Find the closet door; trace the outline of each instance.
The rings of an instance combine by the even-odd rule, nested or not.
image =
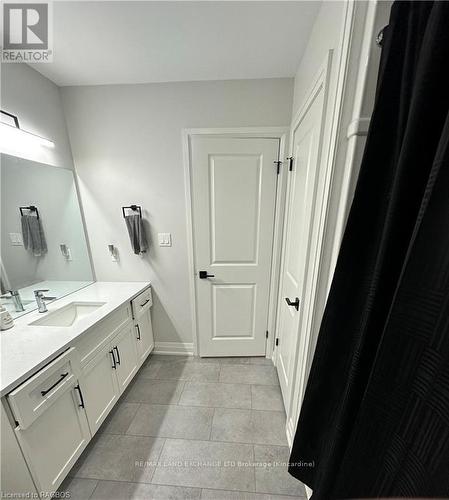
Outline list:
[[[306,268],[313,220],[313,211],[315,200],[317,173],[318,172],[324,107],[324,83],[313,92],[303,114],[297,120],[293,131],[292,150],[293,160],[289,174],[289,182],[284,239],[284,252],[280,299],[278,312],[279,318],[277,335],[278,345],[276,352],[276,364],[287,415],[291,415],[290,408],[294,382],[297,381],[298,366],[303,361],[297,358],[297,348],[300,336],[304,294],[304,289],[307,267]]]

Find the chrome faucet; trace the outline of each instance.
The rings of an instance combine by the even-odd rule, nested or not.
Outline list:
[[[9,290],[8,293],[10,294],[1,295],[1,298],[11,298],[16,312],[21,312],[25,311],[25,309],[22,302],[19,291],[15,290]]]
[[[47,289],[38,289],[40,290],[35,290],[34,293],[38,308],[39,313],[44,313],[48,311],[45,300],[49,301],[54,300],[57,298],[55,297],[46,297],[45,298],[44,293],[50,291]]]

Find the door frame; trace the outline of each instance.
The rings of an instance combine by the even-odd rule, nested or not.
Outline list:
[[[279,160],[284,159],[288,148],[289,133],[290,127],[247,127],[225,128],[186,128],[182,130],[182,138],[185,192],[187,235],[189,282],[189,292],[191,309],[193,342],[193,354],[196,356],[200,355],[199,344],[199,336],[197,318],[198,313],[196,287],[194,239],[194,231],[192,197],[192,184],[191,141],[192,136],[239,138],[270,138],[279,139],[280,143],[279,150]],[[285,162],[281,166],[276,189],[275,220],[273,234],[273,250],[272,255],[269,300],[269,311],[267,325],[268,336],[266,340],[266,357],[271,359],[273,354],[277,309],[277,300],[280,276],[283,224],[287,174],[286,176]]]

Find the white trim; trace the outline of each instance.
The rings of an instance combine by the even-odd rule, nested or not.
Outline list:
[[[155,342],[155,347],[153,352],[156,354],[171,355],[193,355],[193,343],[173,342]]]
[[[289,127],[238,127],[236,128],[187,128],[182,130],[182,137],[185,193],[186,207],[187,237],[189,276],[189,291],[191,307],[193,342],[193,352],[194,356],[199,356],[199,340],[197,323],[196,286],[193,226],[193,210],[192,206],[190,138],[195,135],[208,136],[218,136],[258,138],[274,138],[280,140],[279,159],[284,158],[288,140]],[[286,179],[285,168],[281,168],[277,185],[275,223],[273,235],[273,249],[270,286],[270,305],[267,328],[269,333],[266,343],[266,357],[272,358],[272,348],[274,344],[274,333],[276,321],[277,310],[276,306],[272,307],[271,303],[278,293],[282,244],[282,237]]]

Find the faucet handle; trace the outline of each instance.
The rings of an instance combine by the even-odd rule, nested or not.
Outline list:
[[[34,290],[34,294],[35,296],[39,296],[43,294],[44,293],[49,291],[49,289],[36,289],[38,290]]]

